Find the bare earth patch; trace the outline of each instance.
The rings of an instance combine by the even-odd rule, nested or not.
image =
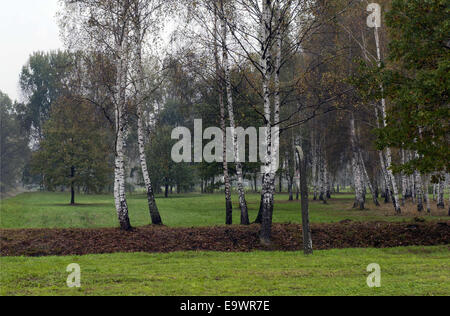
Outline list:
[[[0,230],[0,256],[55,256],[76,255],[143,252],[152,253],[165,253],[179,251],[200,251],[245,252],[259,250],[282,251],[297,251],[302,249],[302,234],[300,225],[288,224],[275,224],[273,228],[273,245],[269,248],[261,246],[259,239],[259,225],[253,225],[248,227],[236,226],[223,226],[203,228],[188,228],[146,227],[137,228],[132,232],[123,232],[118,229],[42,229]],[[432,223],[418,223],[414,224],[378,222],[360,223],[345,221],[338,224],[316,224],[312,225],[314,248],[318,250],[352,248],[386,248],[406,246],[425,246],[448,245],[450,241],[450,222]]]

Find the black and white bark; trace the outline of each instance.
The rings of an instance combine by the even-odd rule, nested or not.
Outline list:
[[[324,204],[328,203],[327,199],[328,183],[328,172],[327,167],[326,160],[324,156],[323,150],[321,147],[320,162],[320,199]]]
[[[406,174],[404,173],[401,174],[402,184],[402,206],[404,206],[408,197],[408,188],[409,190],[408,182],[408,178]],[[406,162],[406,155],[405,150],[402,150],[402,164],[405,164]]]
[[[314,136],[314,131],[313,131],[311,136],[312,156],[312,176],[313,194],[313,198],[315,202],[318,198],[318,178],[317,173],[318,167],[317,146],[316,139]]]
[[[217,8],[215,6],[214,15],[215,20],[214,23],[214,53],[216,77],[220,111],[220,120],[221,128],[223,135],[223,145],[222,152],[225,195],[226,219],[226,225],[233,225],[233,210],[231,194],[231,183],[229,173],[227,149],[227,143],[226,122],[224,96],[225,92],[223,81],[224,76],[223,72],[223,63],[221,63],[219,56],[219,37],[220,39],[218,23],[219,23]]]
[[[134,37],[135,52],[134,61],[136,77],[135,79],[137,110],[137,124],[139,156],[141,168],[147,195],[148,206],[151,220],[153,225],[163,225],[162,220],[157,206],[152,183],[148,169],[147,160],[147,156],[145,150],[145,128],[143,104],[147,98],[145,88],[146,87],[145,83],[146,79],[144,73],[142,57],[143,50],[142,46],[146,35],[144,31],[148,28],[142,26],[147,22],[142,20],[145,18],[142,5],[140,1],[134,2],[133,15]]]
[[[263,92],[265,125],[266,129],[265,134],[265,143],[266,147],[265,158],[265,163],[263,167],[263,182],[262,219],[260,237],[262,245],[269,245],[271,240],[273,209],[275,188],[275,174],[273,171],[273,151],[272,118],[270,85],[271,77],[271,50],[270,39],[272,32],[272,13],[273,7],[272,0],[262,0],[262,6],[261,33],[262,37],[261,42],[260,59],[261,67]]]
[[[426,206],[428,215],[429,214],[431,214],[431,203],[429,195],[429,189],[430,177],[428,176],[424,176],[422,182],[423,180],[424,188],[424,199]]]
[[[357,142],[355,120],[354,114],[352,113],[350,121],[350,140],[352,152],[351,162],[352,166],[354,183],[355,189],[355,199],[354,208],[358,208],[361,210],[365,210],[364,195],[364,184],[360,164],[360,158]]]
[[[132,229],[129,218],[125,187],[125,141],[127,128],[129,95],[127,91],[130,83],[129,72],[131,64],[131,5],[130,1],[110,1],[65,0],[64,5],[68,12],[65,16],[64,27],[66,39],[70,44],[71,48],[77,51],[85,50],[90,53],[108,56],[112,70],[108,77],[99,79],[96,83],[109,94],[106,103],[112,106],[115,115],[107,116],[115,130],[114,167],[114,195],[116,211],[121,229],[128,231]],[[102,104],[102,110],[106,112],[105,104],[98,100],[91,100],[87,97],[94,105]],[[85,91],[92,91],[92,85],[81,89]]]
[[[248,209],[245,195],[244,178],[242,164],[239,153],[240,151],[237,132],[236,134],[236,125],[234,111],[234,104],[231,77],[231,67],[229,59],[229,53],[227,39],[227,32],[226,9],[222,3],[222,49],[225,78],[225,83],[227,95],[227,102],[228,114],[230,125],[232,141],[236,167],[237,183],[239,198],[239,202],[241,213],[241,225],[249,225],[250,223],[248,213]]]
[[[401,214],[400,202],[399,197],[398,188],[396,180],[392,170],[392,153],[389,147],[385,149],[386,165],[386,170],[389,182],[390,188],[392,191],[392,198],[395,210],[397,214]],[[381,55],[381,51],[379,31],[379,27],[375,27],[375,40],[377,51],[378,64],[381,68],[382,59]],[[383,97],[381,101],[381,105],[380,109],[382,116],[383,127],[387,127],[387,112],[386,99]],[[380,85],[381,91],[385,91],[383,85]]]
[[[128,23],[122,22],[122,26],[118,29],[124,32],[121,34],[115,34],[116,41],[115,46],[116,59],[114,60],[116,68],[115,106],[116,132],[115,159],[115,176],[114,193],[116,209],[121,229],[127,231],[132,229],[130,222],[126,194],[125,171],[125,139],[126,133],[127,105],[126,106],[127,99],[126,94],[128,73],[129,41],[128,37],[129,27]],[[125,19],[126,12],[122,12],[121,16]],[[125,7],[120,10],[126,11]]]
[[[364,159],[362,153],[361,149],[360,152],[360,165],[363,172],[363,176],[365,177],[367,185],[369,186],[370,192],[371,192],[374,205],[378,207],[380,206],[380,204],[378,200],[378,195],[375,189],[374,190],[374,186],[372,183],[368,173]]]

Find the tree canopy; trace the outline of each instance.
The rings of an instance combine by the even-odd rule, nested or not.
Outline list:
[[[51,107],[51,117],[44,126],[43,133],[44,137],[40,144],[40,149],[33,154],[32,164],[34,172],[43,175],[45,185],[47,189],[55,189],[59,186],[71,187],[72,191],[72,203],[74,203],[74,190],[80,189],[87,193],[99,193],[111,183],[111,151],[111,139],[109,130],[104,127],[103,119],[90,104],[70,97],[62,97]]]

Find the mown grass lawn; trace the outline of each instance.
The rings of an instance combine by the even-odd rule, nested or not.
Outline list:
[[[76,257],[16,258],[0,258],[1,266],[1,295],[165,295],[188,296],[221,295],[226,296],[333,295],[448,295],[450,291],[450,254],[448,246],[438,247],[416,247],[385,249],[358,249],[318,251],[310,258],[298,252],[212,253],[206,252],[189,252],[166,254],[128,254],[96,255]],[[74,262],[81,266],[81,289],[69,289],[66,285],[66,266]],[[366,281],[369,274],[366,269],[370,263],[378,263],[381,267],[381,288],[368,288]]]
[[[113,197],[109,195],[78,195],[76,207],[68,205],[70,198],[68,194],[62,193],[26,193],[0,202],[0,228],[93,228],[114,227],[118,226],[114,205]],[[193,195],[175,195],[168,199],[158,197],[157,201],[165,225],[173,227],[194,227],[218,225],[222,225],[225,220],[224,198],[223,194],[207,195],[191,194]],[[319,202],[311,203],[311,221],[315,223],[331,223],[349,219],[355,221],[409,221],[415,216],[408,216],[400,217],[394,216],[391,205],[387,205],[380,209],[376,209],[371,203],[367,204],[368,210],[364,211],[355,210],[351,209],[353,196],[349,194],[337,195],[326,206]],[[277,195],[274,216],[274,222],[283,223],[299,223],[301,218],[299,201],[288,202],[288,195]],[[146,196],[142,195],[133,195],[128,198],[132,226],[144,226],[149,224],[149,217]],[[259,208],[260,194],[247,194],[251,221],[255,219]],[[234,220],[237,225],[240,218],[235,197]],[[450,218],[442,216],[426,217],[431,220],[444,220]]]

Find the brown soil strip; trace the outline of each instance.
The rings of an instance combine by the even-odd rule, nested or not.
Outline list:
[[[275,224],[273,228],[273,245],[269,248],[262,247],[258,239],[259,226],[255,225],[248,227],[233,226],[229,227],[189,228],[148,227],[137,228],[132,232],[123,232],[117,229],[38,229],[16,230],[0,230],[0,256],[52,256],[99,254],[140,252],[157,253],[163,253],[179,251],[203,251],[246,252],[256,250],[285,251],[296,251],[302,249],[301,227],[293,224]],[[445,245],[450,244],[450,222],[438,223],[419,223],[415,224],[399,223],[363,223],[344,222],[337,224],[316,224],[312,226],[312,233],[315,250],[354,248],[386,248],[404,246],[422,246]]]

